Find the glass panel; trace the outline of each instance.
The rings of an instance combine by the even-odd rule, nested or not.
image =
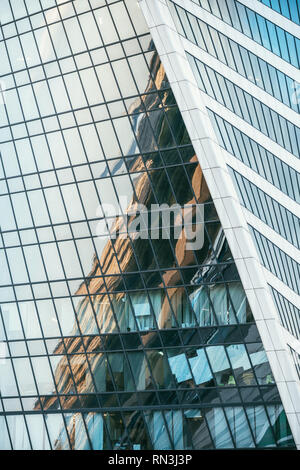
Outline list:
[[[6,417],[12,444],[13,450],[31,450],[31,446],[29,440],[25,421],[24,416],[20,415],[9,415]]]

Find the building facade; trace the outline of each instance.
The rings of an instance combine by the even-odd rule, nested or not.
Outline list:
[[[299,430],[300,404],[299,361],[299,150],[297,86],[300,32],[298,3],[290,0],[288,10],[284,2],[217,0],[213,1],[169,0],[5,0],[0,3],[1,102],[0,107],[1,188],[0,383],[0,449],[115,449],[139,450],[152,449],[296,448],[300,445]]]

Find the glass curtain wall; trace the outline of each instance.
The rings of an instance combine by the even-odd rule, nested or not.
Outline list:
[[[200,449],[266,447],[293,447],[294,443],[264,349],[206,183],[165,73],[136,0],[112,1],[12,1],[1,1],[1,84],[3,95],[0,132],[1,152],[0,185],[1,248],[0,325],[2,356],[0,363],[0,449]],[[148,228],[140,229],[141,217],[131,213],[140,204],[149,211],[153,204],[190,206],[192,216],[199,205],[203,215],[201,223],[191,223],[202,241],[195,249],[187,249],[187,237],[174,237],[175,220],[164,227],[172,234],[168,237],[150,236]]]

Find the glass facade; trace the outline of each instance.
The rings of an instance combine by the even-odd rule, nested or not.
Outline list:
[[[295,0],[258,0],[260,1],[265,5],[271,8],[285,17],[298,24],[300,24],[300,8],[299,3]]]
[[[226,78],[201,61],[189,54],[189,57],[199,88],[236,115],[242,119],[289,152],[300,159],[300,128],[261,101],[256,98],[231,81]]]
[[[294,447],[294,442],[265,351],[213,202],[166,75],[136,0],[14,1],[1,2],[1,86],[3,93],[0,134],[1,150],[0,186],[1,242],[0,328],[1,340],[0,379],[0,449],[156,449],[201,449]],[[201,246],[188,250],[188,238],[149,236],[149,227],[136,231],[141,219],[130,210],[140,205],[147,209],[154,205],[202,206],[202,223],[191,223],[202,236]],[[116,208],[115,214],[107,213],[107,206]],[[127,218],[132,231],[126,234]],[[168,229],[177,225],[170,220]]]
[[[300,64],[300,40],[274,23],[265,18],[251,9],[245,6],[236,0],[191,0],[208,11],[245,35],[250,38],[295,67],[299,68]]]
[[[298,376],[300,379],[300,355],[294,349],[290,347],[290,352],[293,358],[294,363],[297,371]]]
[[[241,175],[236,171],[229,167],[240,199],[243,205],[255,215],[293,245],[299,249],[300,222],[298,217],[297,217],[271,197],[246,178]]]
[[[274,66],[251,52],[219,31],[199,19],[194,15],[170,1],[169,3],[172,14],[178,30],[183,36],[238,73],[295,111],[299,113],[300,108],[298,102],[293,99],[294,92],[294,81],[286,74],[278,70]]]
[[[250,226],[252,231],[254,240],[263,265],[296,293],[300,295],[299,279],[300,271],[300,267],[299,263],[276,245],[260,232]]]
[[[300,339],[300,310],[291,302],[290,302],[275,289],[271,286],[272,293],[279,312],[281,316],[281,322],[289,332],[297,338]]]
[[[219,144],[243,163],[298,203],[300,203],[300,174],[294,168],[283,161],[240,130],[215,113],[208,109],[209,115],[215,131]]]
[[[219,145],[227,151],[224,155],[241,204],[257,217],[257,221],[244,211],[262,266],[275,275],[282,284],[267,279],[278,313],[278,321],[299,341],[299,251],[299,232],[300,175],[298,162],[300,143],[299,119],[299,84],[291,65],[299,69],[300,48],[298,27],[299,23],[299,2],[295,0],[260,0],[267,8],[263,8],[255,1],[251,7],[236,0],[192,0],[183,4],[174,0],[166,0],[178,34],[187,39],[183,45],[202,96]],[[297,352],[292,352],[290,358],[297,367],[295,359],[300,349],[299,343]],[[261,177],[252,179],[252,170]],[[285,18],[280,18],[275,11]],[[286,18],[294,23],[287,23]],[[263,179],[270,183],[266,185]]]

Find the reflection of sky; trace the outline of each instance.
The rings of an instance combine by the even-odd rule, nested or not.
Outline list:
[[[269,21],[247,9],[247,15],[251,31],[251,35],[254,40],[262,44],[267,49],[282,57],[285,60],[296,66],[298,65],[296,50],[293,38],[292,36],[280,28]],[[246,25],[242,24],[244,33],[248,35]],[[285,38],[287,39],[287,44],[285,39]]]
[[[174,374],[178,382],[179,383],[183,382],[192,378],[192,376],[189,369],[186,357],[184,353],[177,355],[168,359],[171,369],[172,373]]]
[[[299,7],[297,7],[297,0],[258,0],[265,5],[269,7],[286,17],[299,24],[300,20],[299,14],[300,12]]]
[[[261,16],[257,14],[252,10],[245,7],[235,0],[227,0],[228,8],[230,16],[227,16],[221,7],[223,0],[217,0],[221,14],[223,20],[253,39],[257,42],[261,44],[267,49],[278,55],[298,68],[297,52],[295,48],[299,49],[300,45],[300,41],[273,23]],[[207,9],[217,16],[220,16],[216,8],[214,8],[215,2],[208,3],[204,0],[199,0],[199,4],[204,8]],[[294,14],[297,7],[296,2],[292,1],[291,6]],[[274,9],[278,11],[279,7],[275,1],[274,4]],[[287,2],[287,0],[283,0],[282,4]],[[268,4],[269,2],[265,0],[264,3]],[[285,13],[288,9],[285,7]]]
[[[205,354],[204,349],[201,349],[197,350],[197,356],[189,359],[190,364],[195,381],[196,385],[210,381],[213,377],[208,363]]]
[[[197,349],[197,356],[188,359],[194,377],[195,383],[198,385],[210,381],[213,377],[204,349]],[[224,346],[211,346],[206,349],[211,365],[212,369],[215,373],[219,373],[231,368],[226,355]],[[238,369],[249,370],[251,367],[247,353],[244,345],[240,344],[237,344],[226,347],[232,364],[233,369]],[[184,354],[180,354],[168,359],[172,372],[179,383],[191,379],[191,376],[187,360]],[[255,366],[268,362],[264,351],[258,351],[250,355],[254,367]]]

